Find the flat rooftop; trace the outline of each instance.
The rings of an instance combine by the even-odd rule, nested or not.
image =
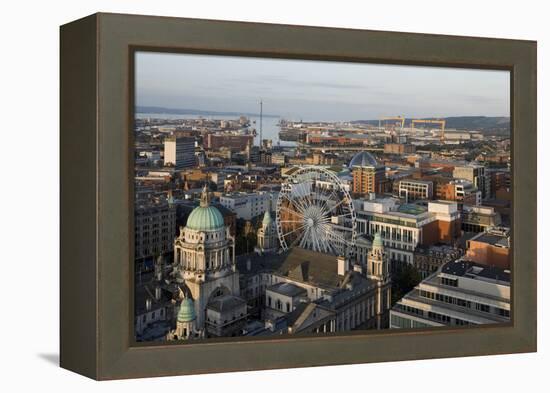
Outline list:
[[[306,295],[307,291],[303,288],[291,283],[282,282],[273,285],[268,288],[269,291],[277,293],[283,295],[291,297],[302,295]]]
[[[476,241],[500,247],[507,248],[509,247],[509,242],[507,236],[491,233],[482,233],[482,234],[471,239],[469,240],[474,241]]]
[[[413,215],[419,215],[424,213],[428,210],[424,207],[416,204],[401,204],[397,210],[397,212]]]
[[[465,277],[475,279],[487,279],[510,283],[510,270],[492,266],[488,266],[465,260],[454,261],[449,262],[443,266],[441,272],[443,273],[461,277]]]

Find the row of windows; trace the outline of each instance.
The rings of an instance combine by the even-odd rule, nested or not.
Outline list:
[[[420,296],[426,298],[455,305],[466,308],[470,309],[474,308],[478,311],[488,313],[492,313],[505,317],[510,317],[510,310],[496,307],[493,307],[493,313],[491,310],[491,306],[485,304],[474,302],[451,296],[432,292],[430,291],[420,290]]]
[[[157,315],[157,311],[153,311],[150,315],[150,320],[154,321]],[[142,322],[143,324],[147,322],[147,316],[150,314],[143,314],[142,318]],[[158,315],[161,319],[164,315],[164,309],[160,309]]]
[[[443,285],[451,286],[454,287],[458,287],[458,279],[452,279],[444,277],[441,277],[440,279],[440,283]]]
[[[468,321],[457,318],[451,318],[450,316],[430,311],[428,311],[427,316],[428,318],[441,323],[450,325],[452,321],[455,326],[462,326],[468,325],[472,324]],[[399,304],[397,308],[407,312],[411,314],[417,315],[423,318],[425,314],[423,310],[413,307],[405,305]],[[399,324],[400,322],[396,320],[395,323],[392,319],[392,325],[396,325],[400,327],[416,327],[414,326],[400,326]],[[395,317],[399,318],[398,316],[392,315],[392,318]],[[425,324],[419,323],[420,325],[429,326]],[[412,322],[407,319],[401,318],[407,321]],[[418,327],[423,327],[421,326],[415,326]]]
[[[217,320],[213,318],[207,317],[207,322],[211,323],[215,325],[219,324]],[[235,321],[237,318],[237,316],[235,315],[233,315],[231,321]],[[226,319],[223,322],[223,324],[226,324],[230,321]],[[244,317],[244,313],[240,313],[240,318]]]
[[[275,302],[272,302],[272,300],[271,296],[268,296],[267,303],[268,301],[268,306],[271,307],[272,305],[272,303],[274,303],[275,307],[274,308],[280,311],[283,311],[283,303],[278,298]],[[284,309],[287,313],[291,311],[291,306],[289,302],[286,302],[284,306]]]
[[[425,323],[414,320],[407,319],[397,315],[392,314],[391,317],[391,323],[392,327],[405,328],[419,328],[430,327],[432,326]]]
[[[429,318],[443,323],[450,324],[451,320],[451,319],[449,316],[442,314],[430,311],[428,311],[428,316]]]

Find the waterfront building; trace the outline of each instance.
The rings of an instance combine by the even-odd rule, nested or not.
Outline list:
[[[390,328],[419,328],[443,326],[458,326],[503,323],[510,322],[510,271],[497,267],[491,267],[467,260],[460,259],[445,264],[435,273],[424,280],[395,304],[390,312]]]
[[[286,163],[286,157],[284,153],[272,153],[271,158],[271,163],[275,165],[284,166]]]
[[[164,165],[171,165],[178,169],[192,168],[196,166],[195,147],[195,142],[194,138],[188,137],[167,137],[164,141]]]
[[[211,150],[218,150],[223,148],[228,149],[234,152],[241,151],[245,151],[248,145],[253,145],[254,141],[254,136],[251,134],[223,133],[208,133],[204,139],[204,148]]]

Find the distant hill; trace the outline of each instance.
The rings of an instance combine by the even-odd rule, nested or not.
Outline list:
[[[510,130],[510,117],[498,117],[476,116],[460,116],[456,117],[452,117],[438,118],[446,121],[446,129],[469,130],[476,130],[488,135],[502,135],[509,134]],[[378,120],[360,120],[356,123],[363,123],[375,125],[378,125]],[[405,119],[405,127],[410,126],[410,119]],[[437,118],[423,118],[423,120],[433,120]]]
[[[181,115],[191,115],[214,116],[240,116],[255,117],[259,116],[259,113],[226,112],[203,110],[195,109],[173,108],[160,107],[152,106],[136,106],[136,113],[160,114]],[[280,117],[277,115],[264,113],[263,116],[266,117]]]

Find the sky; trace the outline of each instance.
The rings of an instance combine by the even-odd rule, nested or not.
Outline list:
[[[508,71],[462,69],[443,67],[406,66],[320,61],[276,59],[205,55],[138,52],[136,56],[136,104],[140,106],[154,106],[179,109],[193,109],[228,112],[259,113],[259,100],[263,102],[264,113],[274,114],[290,120],[317,121],[339,121],[373,119],[388,116],[425,117],[474,116],[509,116],[510,94],[510,79]]]

